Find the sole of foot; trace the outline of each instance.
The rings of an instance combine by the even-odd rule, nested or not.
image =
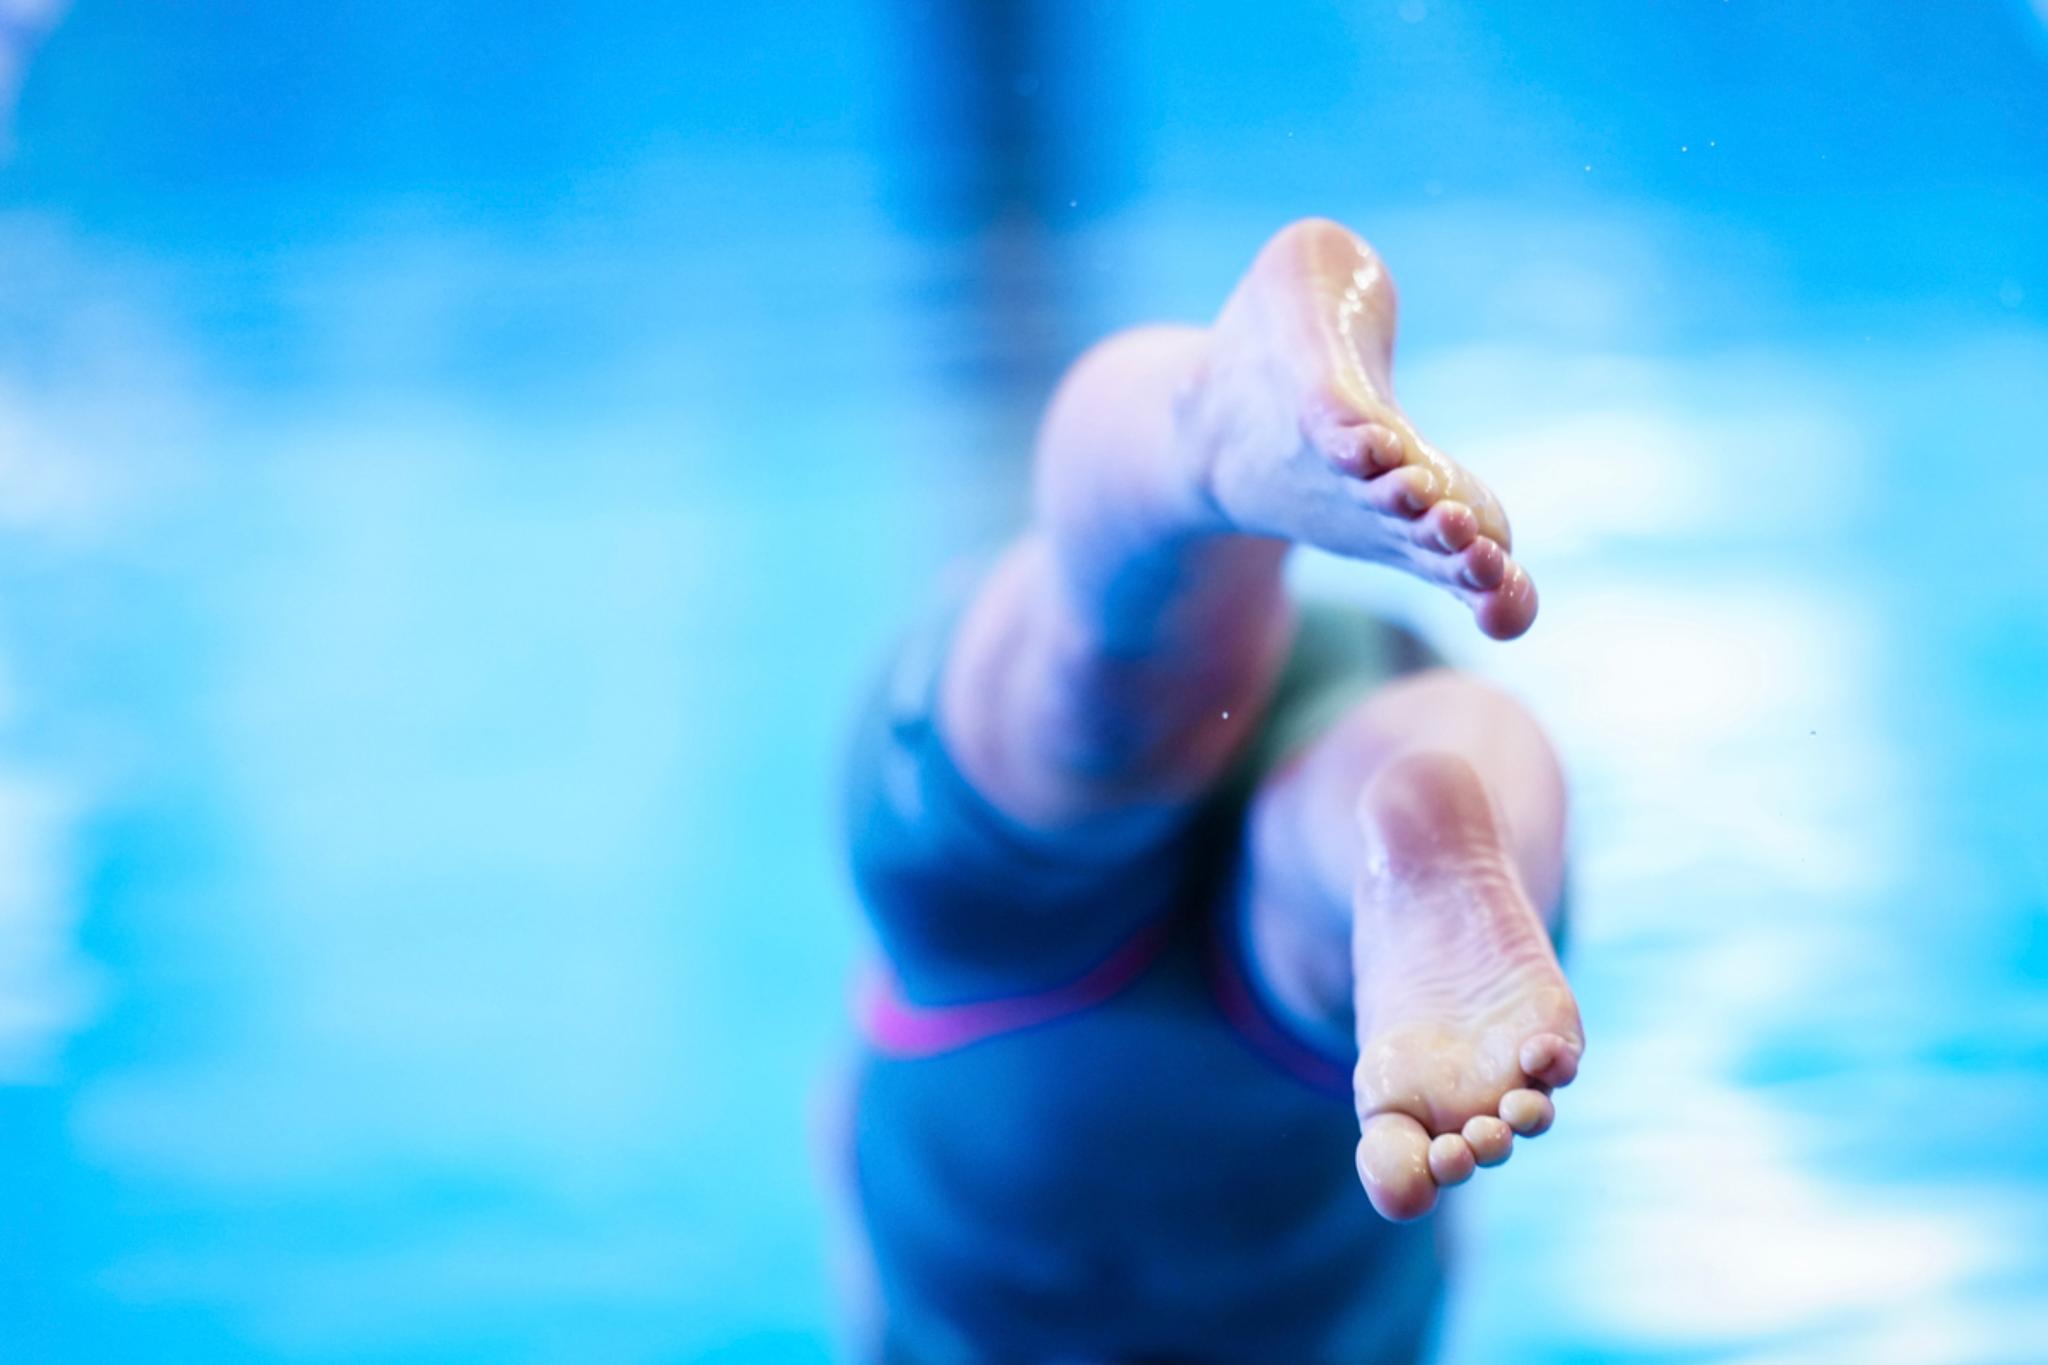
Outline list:
[[[1534,1138],[1548,1129],[1556,1116],[1552,1093],[1574,1080],[1584,1048],[1583,1025],[1544,924],[1524,892],[1495,805],[1469,762],[1450,754],[1416,754],[1390,764],[1362,793],[1358,812],[1366,850],[1354,902],[1354,972],[1360,1055],[1354,1086],[1361,1127],[1358,1173],[1376,1210],[1396,1222],[1421,1217],[1435,1206],[1440,1191],[1508,1158],[1516,1137]]]

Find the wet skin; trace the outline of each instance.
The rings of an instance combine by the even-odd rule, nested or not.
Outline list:
[[[1282,230],[1261,250],[1212,326],[1138,328],[1099,345],[1070,370],[1045,417],[1036,458],[1033,522],[987,578],[965,617],[941,681],[940,726],[965,775],[1004,814],[1053,836],[1079,827],[1156,826],[1191,807],[1221,777],[1264,708],[1294,630],[1281,567],[1297,542],[1423,579],[1465,602],[1482,633],[1509,640],[1531,627],[1538,603],[1498,500],[1478,478],[1425,439],[1395,403],[1391,375],[1396,304],[1390,275],[1368,245],[1340,225],[1313,219]],[[1552,1093],[1575,1076],[1584,1033],[1547,934],[1563,878],[1564,784],[1541,728],[1511,699],[1477,680],[1442,672],[1382,688],[1265,783],[1251,807],[1247,878],[1254,964],[1303,1030],[1356,1033],[1359,1178],[1377,1210],[1395,1220],[1427,1214],[1442,1187],[1460,1183],[1554,1121]]]

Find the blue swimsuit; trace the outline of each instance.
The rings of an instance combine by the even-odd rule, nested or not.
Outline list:
[[[1238,770],[1196,814],[1147,835],[1046,841],[995,812],[958,772],[935,730],[933,701],[946,624],[914,636],[857,728],[849,780],[849,831],[856,884],[886,959],[862,986],[859,1010],[866,1046],[854,1097],[848,1158],[877,1292],[872,1358],[889,1362],[1274,1361],[1292,1365],[1414,1359],[1431,1328],[1443,1278],[1434,1221],[1397,1227],[1377,1218],[1356,1183],[1349,1055],[1333,1055],[1294,1031],[1269,1001],[1240,944],[1238,866],[1245,806],[1259,776],[1377,684],[1438,661],[1409,634],[1364,614],[1310,609],[1268,716]]]

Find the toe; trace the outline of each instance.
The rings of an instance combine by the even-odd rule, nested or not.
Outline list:
[[[1490,637],[1499,640],[1513,639],[1527,631],[1537,615],[1537,597],[1535,589],[1526,572],[1510,559],[1500,585],[1491,592],[1487,592],[1474,603],[1475,616],[1482,631]],[[1474,544],[1490,543],[1482,540]]]
[[[1494,1116],[1480,1115],[1468,1120],[1462,1130],[1463,1139],[1469,1146],[1478,1165],[1490,1167],[1506,1161],[1511,1151],[1514,1133],[1508,1124]]]
[[[1533,1080],[1554,1088],[1568,1085],[1576,1076],[1582,1044],[1560,1034],[1547,1032],[1534,1035],[1523,1043],[1519,1059],[1524,1073]]]
[[[1507,516],[1498,499],[1491,491],[1481,486],[1473,492],[1471,502],[1482,533],[1500,544],[1504,550],[1513,551],[1512,531]]]
[[[1370,480],[1400,467],[1407,462],[1406,452],[1399,434],[1383,424],[1333,421],[1322,425],[1315,442],[1329,460],[1347,475],[1363,480]]]
[[[1368,479],[1396,469],[1407,463],[1407,451],[1399,434],[1389,427],[1378,423],[1369,423],[1359,428],[1360,462]]]
[[[1488,538],[1480,538],[1472,541],[1458,554],[1457,579],[1465,587],[1483,592],[1490,592],[1502,585],[1506,577],[1510,561],[1497,543]]]
[[[1509,1092],[1502,1098],[1499,1108],[1500,1118],[1517,1134],[1524,1137],[1535,1137],[1548,1130],[1554,1120],[1555,1112],[1553,1103],[1547,1095],[1533,1089],[1517,1089]]]
[[[1477,1165],[1471,1146],[1458,1134],[1442,1134],[1431,1140],[1428,1149],[1428,1168],[1438,1187],[1452,1187],[1463,1183],[1471,1177]]]
[[[1437,503],[1414,524],[1411,534],[1414,544],[1426,549],[1455,554],[1472,545],[1479,535],[1477,518],[1470,508],[1458,501],[1446,499]]]
[[[1438,481],[1429,469],[1413,464],[1403,466],[1373,479],[1365,485],[1368,503],[1379,511],[1408,519],[1418,517],[1434,503],[1440,492]]]
[[[1436,1201],[1436,1183],[1430,1172],[1430,1139],[1420,1124],[1410,1115],[1390,1112],[1377,1114],[1365,1120],[1356,1156],[1359,1175],[1373,1206],[1383,1217],[1396,1222],[1410,1221],[1431,1211]]]

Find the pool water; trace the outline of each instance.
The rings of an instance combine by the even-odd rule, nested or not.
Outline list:
[[[1503,6],[1408,5],[1340,20],[1282,4],[1255,30],[1220,7],[1131,6],[1096,47],[1058,5],[1040,41],[1116,93],[1040,177],[1036,210],[949,217],[918,176],[958,154],[913,100],[938,11],[825,6],[805,19],[450,9],[285,19],[257,7],[142,15],[81,1],[35,59],[0,191],[0,1361],[808,1361],[835,1358],[830,1222],[809,1132],[847,1043],[844,979],[861,946],[833,835],[833,762],[856,687],[938,572],[1015,524],[1032,418],[1063,358],[1107,327],[1210,310],[1264,234],[1300,212],[1344,217],[1378,241],[1404,285],[1403,397],[1419,424],[1495,482],[1545,601],[1532,635],[1497,647],[1423,590],[1355,566],[1303,558],[1302,585],[1406,613],[1463,662],[1522,692],[1554,728],[1574,773],[1577,904],[1573,964],[1592,1047],[1554,1133],[1457,1197],[1463,1263],[1442,1343],[1447,1361],[2023,1362],[2048,1338],[2048,706],[2048,116],[2048,42],[2020,3],[1942,25],[1816,5],[1801,30],[1746,7],[1684,6],[1666,29],[1613,4],[1599,46]]]

